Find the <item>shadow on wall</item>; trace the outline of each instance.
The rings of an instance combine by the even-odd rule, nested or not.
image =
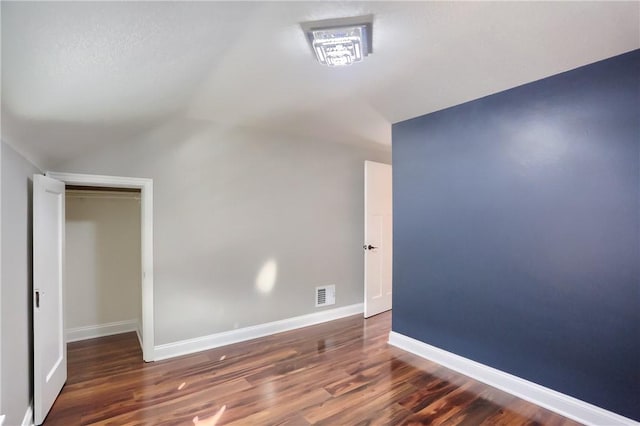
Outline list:
[[[140,200],[119,200],[104,200],[114,207],[108,209],[109,216],[103,220],[95,221],[95,234],[94,247],[96,292],[95,297],[95,304],[98,310],[96,317],[100,322],[107,322],[136,320],[141,321],[142,299],[141,273],[140,206]],[[136,208],[129,203],[134,203]]]

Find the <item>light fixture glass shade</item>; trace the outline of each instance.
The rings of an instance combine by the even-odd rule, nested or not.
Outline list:
[[[351,65],[352,63],[361,61],[364,55],[369,51],[366,45],[367,41],[366,30],[366,26],[360,25],[358,26],[313,30],[311,44],[319,62],[329,66],[338,66]]]

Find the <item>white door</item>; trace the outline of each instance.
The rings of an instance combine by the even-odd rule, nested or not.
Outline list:
[[[36,425],[42,424],[46,416],[65,383],[67,376],[67,352],[64,331],[63,291],[64,275],[65,229],[65,186],[62,182],[40,175],[34,175],[33,186],[33,318],[34,344],[34,421]]]
[[[365,161],[365,239],[364,243],[365,257],[365,301],[364,314],[366,318],[388,310],[392,308],[392,169],[390,165],[375,162]]]

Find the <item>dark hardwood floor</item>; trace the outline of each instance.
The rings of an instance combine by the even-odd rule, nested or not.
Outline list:
[[[135,333],[130,333],[73,343],[68,346],[68,381],[46,420],[45,425],[192,425],[196,415],[202,420],[213,416],[223,405],[227,407],[220,420],[219,425],[428,425],[577,425],[570,420],[386,344],[392,318],[386,313],[367,320],[357,316],[173,359],[144,364]]]

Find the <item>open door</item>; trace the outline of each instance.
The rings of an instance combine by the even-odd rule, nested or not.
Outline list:
[[[33,186],[33,318],[34,344],[34,425],[41,425],[67,379],[67,353],[65,337],[63,301],[65,237],[65,183],[40,175],[34,175]]]
[[[365,242],[364,246],[365,254],[365,293],[364,314],[366,318],[391,309],[392,305],[392,169],[390,165],[368,161],[365,161]]]

